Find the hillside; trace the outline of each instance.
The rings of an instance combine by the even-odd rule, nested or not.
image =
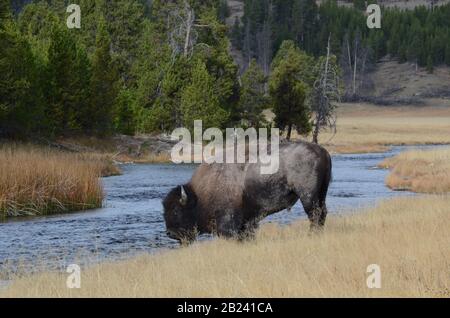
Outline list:
[[[435,68],[432,74],[428,73],[424,68],[420,68],[416,69],[416,65],[411,63],[399,63],[395,60],[384,58],[378,62],[373,73],[370,74],[371,80],[374,84],[373,90],[367,93],[371,95],[390,99],[395,98],[407,99],[415,97],[420,98],[439,97],[450,98],[450,68],[446,66],[440,66]]]
[[[445,56],[450,47],[437,48],[439,44],[431,44],[430,39],[438,37],[442,33],[446,33],[449,27],[444,27],[443,31],[430,35],[424,41],[423,32],[409,34],[405,43],[395,45],[391,43],[395,38],[401,43],[403,35],[395,37],[392,32],[399,32],[395,28],[387,31],[388,37],[381,40],[376,37],[367,36],[368,41],[375,41],[371,51],[375,48],[379,50],[370,62],[371,66],[357,75],[357,80],[361,82],[358,94],[360,98],[380,104],[403,104],[411,102],[413,104],[421,104],[423,98],[448,98],[450,94],[450,67],[441,61],[433,58],[435,64],[431,73],[429,64],[430,54],[434,56]],[[428,7],[449,4],[450,0],[410,0],[404,1],[387,0],[378,2],[384,7],[411,10],[420,6]],[[244,0],[228,0],[230,15],[226,21],[227,25],[232,29],[237,18],[241,19],[241,23],[244,33],[245,25],[243,18],[248,14],[253,17],[255,13],[245,13]],[[249,60],[244,51],[232,45],[231,53],[235,61],[243,72],[248,64]],[[284,21],[280,21],[272,25],[270,42],[277,42],[277,29]],[[432,51],[420,55],[418,46],[421,42],[425,47],[433,47]],[[349,85],[348,78],[354,72],[348,68],[343,70],[345,84]],[[261,53],[259,45],[252,53],[262,67],[264,63],[258,60]],[[353,1],[337,1],[338,5],[342,7],[353,7]],[[414,56],[419,59],[419,65],[410,61],[402,62],[410,57]],[[391,56],[390,51],[394,51],[396,46],[401,48],[396,51],[403,57]],[[322,36],[317,30],[312,32],[314,39]],[[252,40],[257,42],[262,40],[260,33]],[[290,30],[293,20],[284,26]],[[388,17],[387,24],[391,24],[394,19]],[[302,9],[304,13],[300,16],[307,15],[306,9]],[[365,60],[358,69],[364,68]],[[319,0],[315,2],[319,5],[324,1]],[[407,44],[409,40],[414,42],[414,44]],[[309,50],[306,45],[306,52],[313,53]],[[261,20],[255,24],[261,25]],[[436,23],[431,25],[436,28]],[[260,32],[256,26],[256,32]],[[363,50],[362,55],[367,54]],[[416,37],[416,40],[409,39]],[[354,45],[353,41],[350,46]]]
[[[406,9],[410,10],[416,7],[421,6],[431,6],[432,4],[436,6],[443,5],[450,2],[448,0],[380,0],[376,2],[385,7],[396,7],[402,9]],[[338,1],[338,4],[344,6],[353,6],[353,1],[351,0],[347,1]],[[316,3],[321,4],[319,3],[325,2],[321,0],[317,0]]]

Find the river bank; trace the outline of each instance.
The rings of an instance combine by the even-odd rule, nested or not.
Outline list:
[[[450,266],[450,217],[450,196],[427,196],[423,197],[391,199],[361,213],[329,217],[324,233],[318,236],[308,236],[308,221],[301,221],[287,227],[271,224],[263,225],[255,241],[246,243],[222,240],[198,243],[188,248],[151,255],[140,256],[126,261],[107,263],[81,269],[81,289],[70,289],[66,287],[67,274],[52,272],[16,278],[9,286],[0,291],[0,297],[333,297],[450,297],[450,282],[447,277]],[[370,264],[379,264],[381,271],[381,289],[369,289],[366,283],[368,276],[367,269]]]

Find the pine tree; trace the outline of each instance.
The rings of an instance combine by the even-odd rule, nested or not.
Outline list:
[[[37,127],[40,123],[35,121],[41,119],[41,115],[40,92],[37,88],[36,67],[30,46],[28,42],[19,32],[13,20],[8,1],[1,0],[0,3],[0,75],[0,135],[11,135],[9,136],[25,135],[32,129]]]
[[[429,55],[427,59],[426,69],[428,73],[432,74],[434,71],[434,64],[433,59],[431,55]]]
[[[205,63],[208,72],[213,79],[213,88],[221,107],[230,114],[229,118],[232,122],[236,120],[236,110],[239,100],[239,94],[238,67],[234,61],[229,49],[230,43],[227,37],[227,28],[217,20],[215,16],[209,12],[205,12],[198,21],[203,25],[209,25],[199,35],[197,49],[192,60],[195,68],[196,59],[201,59]]]
[[[6,24],[11,21],[12,17],[12,14],[9,0],[0,0],[0,29],[4,29]]]
[[[150,113],[150,117],[154,123],[153,125],[162,131],[170,131],[183,125],[182,106],[182,98],[185,88],[192,83],[192,74],[193,62],[181,56],[174,61],[173,65],[170,65],[166,70],[160,84],[161,89]]]
[[[225,123],[226,123],[228,114],[225,110],[220,107],[219,100],[214,91],[214,80],[208,73],[206,66],[202,61],[197,61],[192,72],[192,83],[184,89],[181,100],[181,107],[183,115],[183,120],[184,126],[193,129],[194,121],[197,120],[202,120],[204,129],[212,127],[222,128]]]
[[[293,26],[292,29],[294,38],[300,47],[309,53],[315,53],[315,41],[317,29],[318,20],[317,18],[318,14],[317,5],[314,0],[294,0],[292,10],[292,22]]]
[[[124,86],[120,91],[118,95],[115,107],[114,114],[114,127],[116,131],[122,134],[129,135],[133,135],[136,131],[136,115],[134,111],[133,104],[134,106],[133,94],[127,89]]]
[[[450,66],[450,36],[447,41],[447,43],[445,53],[445,61],[446,65]]]
[[[96,41],[96,47],[93,58],[92,67],[92,75],[90,87],[90,94],[91,120],[89,128],[99,134],[108,134],[112,132],[112,112],[116,100],[117,92],[117,86],[118,76],[112,60],[110,51],[111,43],[104,18],[100,18],[97,30]]]
[[[365,10],[366,6],[365,1],[363,0],[353,0],[353,4],[356,9],[361,10]]]
[[[79,89],[78,84],[77,57],[77,49],[76,44],[68,29],[60,23],[55,23],[52,29],[51,42],[48,53],[48,72],[50,89],[47,96],[48,104],[47,114],[50,124],[52,133],[57,134],[74,130],[80,128],[77,124],[78,98],[77,94]]]
[[[75,91],[77,103],[76,118],[78,127],[84,130],[89,128],[91,120],[90,97],[90,88],[92,72],[92,68],[91,63],[87,54],[86,50],[80,45],[77,49],[76,64],[77,80],[76,91]]]
[[[314,83],[314,71],[313,69],[315,65],[314,58],[310,56],[304,51],[300,50],[296,44],[292,40],[288,40],[283,42],[274,59],[271,66],[272,70],[276,68],[287,59],[294,57],[302,64],[298,71],[298,78],[311,87]]]
[[[269,89],[272,100],[273,108],[275,115],[275,125],[282,130],[287,130],[287,139],[290,140],[293,128],[295,128],[299,134],[306,135],[311,131],[312,127],[310,120],[311,112],[309,107],[306,102],[307,95],[311,86],[308,85],[308,81],[312,78],[311,74],[306,73],[305,70],[310,69],[307,64],[310,63],[310,59],[291,43],[284,42],[280,51],[281,56],[277,56],[274,61],[273,71],[269,83]]]
[[[143,29],[144,17],[144,6],[139,0],[115,0],[109,2],[102,12],[107,22],[106,27],[111,40],[111,50],[114,63],[117,67],[117,71],[126,83],[129,79],[130,70],[138,52],[138,40]]]
[[[267,105],[267,99],[265,96],[265,91],[264,87],[266,82],[266,78],[262,70],[257,63],[256,60],[252,60],[249,67],[242,77],[242,81],[241,94],[239,106],[240,117],[244,126],[258,128],[266,124],[263,112]]]
[[[132,69],[132,76],[136,84],[136,98],[140,107],[148,108],[153,104],[157,96],[158,85],[160,83],[163,72],[164,66],[167,62],[167,60],[162,53],[166,49],[164,45],[159,45],[160,41],[151,23],[147,23],[144,29],[143,34],[139,41],[139,53]],[[158,42],[158,46],[154,44]]]

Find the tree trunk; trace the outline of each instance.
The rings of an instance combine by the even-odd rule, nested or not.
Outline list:
[[[316,126],[313,134],[313,143],[318,144],[319,128],[319,126],[316,122]]]
[[[348,65],[350,69],[350,73],[352,74],[351,77],[353,74],[353,69],[351,53],[350,48],[350,43],[348,39],[347,40],[347,51],[348,61]]]
[[[356,95],[356,83],[357,65],[357,55],[358,45],[358,41],[355,39],[354,60],[353,79],[353,95]]]
[[[320,104],[317,108],[315,127],[313,134],[313,143],[318,144],[318,138],[320,130],[320,126],[322,121],[323,116],[323,112],[327,111],[326,110],[322,108],[324,107],[323,103],[323,97],[322,95],[319,102]],[[328,39],[327,50],[327,54],[323,78],[322,83],[320,84],[325,90],[328,80],[328,73],[330,54],[330,48],[331,32]]]
[[[192,24],[191,22],[192,18],[192,12],[189,7],[189,5],[186,1],[185,3],[185,10],[186,10],[188,15],[187,20],[186,30],[186,34],[184,46],[184,56],[187,57],[188,57],[189,52],[189,48],[191,36],[191,32]]]
[[[291,124],[289,124],[288,128],[287,137],[286,137],[289,142],[291,140],[292,128],[293,125]]]
[[[247,69],[249,66],[251,62],[252,56],[251,47],[251,43],[250,24],[249,19],[247,19],[246,23],[243,48],[244,54],[245,59],[246,57],[246,61],[243,62],[247,65],[245,65],[245,69]]]

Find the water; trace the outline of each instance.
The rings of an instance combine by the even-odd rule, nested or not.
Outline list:
[[[114,260],[127,258],[140,253],[158,251],[164,248],[176,248],[178,243],[166,237],[161,201],[171,188],[188,182],[196,166],[156,165],[123,165],[123,175],[103,179],[106,196],[104,208],[92,211],[64,215],[10,220],[0,224],[0,268],[5,274],[6,268],[13,271],[20,270],[33,270],[50,268],[61,269],[74,262],[83,264],[105,260]],[[337,155],[333,157],[333,179],[327,202],[330,214],[334,214],[374,204],[378,200],[400,195],[412,195],[407,193],[391,191],[383,184],[388,171],[375,168],[379,162],[405,149],[405,147],[396,147],[386,153],[345,155]],[[275,222],[286,224],[306,216],[299,202],[290,213],[286,211],[267,218],[264,222]]]

